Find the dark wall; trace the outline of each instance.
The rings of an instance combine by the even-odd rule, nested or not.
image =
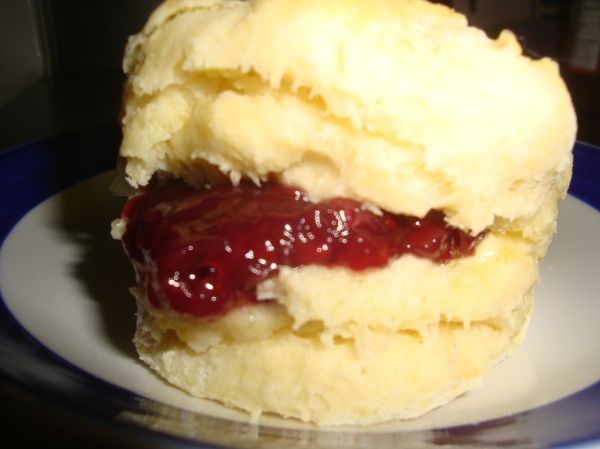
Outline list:
[[[92,1],[70,0],[38,0],[47,39],[51,70],[53,74],[84,70],[120,68],[123,51],[128,36],[139,31],[143,26],[151,11],[159,4],[161,0],[112,0]]]

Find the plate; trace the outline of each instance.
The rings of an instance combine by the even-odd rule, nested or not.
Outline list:
[[[134,304],[126,290],[134,283],[131,269],[118,243],[109,238],[110,221],[118,216],[123,200],[108,193],[120,134],[113,125],[20,146],[0,153],[0,378],[5,387],[27,392],[48,408],[66,411],[79,419],[99,423],[121,436],[159,445],[213,447],[359,448],[436,447],[600,447],[600,335],[597,331],[600,300],[600,148],[582,143],[576,143],[574,176],[569,195],[560,208],[559,231],[541,268],[542,282],[536,290],[536,310],[524,344],[510,358],[495,367],[481,387],[416,420],[387,423],[368,427],[320,429],[308,424],[266,416],[257,423],[249,421],[244,414],[209,401],[194,399],[161,381],[138,362],[131,340],[134,329]]]

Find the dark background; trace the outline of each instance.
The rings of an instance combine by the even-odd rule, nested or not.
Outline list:
[[[0,57],[4,64],[0,68],[0,149],[39,139],[105,124],[117,122],[123,78],[121,71],[121,59],[127,36],[140,30],[151,10],[158,4],[160,0],[115,0],[93,1],[69,0],[3,0],[0,4]],[[501,28],[513,28],[529,55],[552,57],[560,62],[563,76],[572,94],[579,121],[578,139],[600,145],[600,67],[582,69],[575,63],[573,50],[579,27],[585,15],[580,2],[564,0],[520,0],[518,4],[513,1],[501,0],[456,1],[448,0],[441,3],[451,4],[469,15],[471,22],[484,28],[490,36],[496,36]],[[1,427],[6,442],[10,436],[17,438],[15,446],[77,446],[84,441],[86,447],[103,447],[109,442],[114,448],[116,439],[124,446],[133,447],[140,443],[129,439],[127,435],[109,435],[101,423],[90,422],[68,410],[58,410],[34,397],[0,383]]]
[[[138,32],[143,26],[148,15],[160,2],[156,0],[113,0],[91,1],[67,0],[31,0],[27,11],[22,11],[26,2],[19,0],[1,0],[0,5],[0,54],[8,63],[5,74],[0,66],[0,78],[8,76],[7,72],[17,64],[36,67],[29,70],[23,69],[22,73],[33,78],[25,86],[19,85],[17,80],[8,80],[18,87],[5,95],[4,104],[0,103],[0,149],[37,139],[117,121],[123,78],[121,70],[121,61],[125,44],[129,35]],[[30,25],[35,31],[25,34],[26,24]],[[0,82],[0,86],[8,90],[11,86]],[[23,12],[19,17],[11,19],[18,11]],[[23,45],[29,40],[35,41],[30,45]],[[24,52],[29,54],[29,60],[25,60]]]

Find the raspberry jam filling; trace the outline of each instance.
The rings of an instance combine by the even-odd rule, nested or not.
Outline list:
[[[337,198],[317,203],[308,201],[302,191],[270,181],[259,187],[247,181],[237,186],[225,185],[196,191],[180,181],[169,181],[151,187],[126,203],[122,215],[128,222],[123,240],[126,251],[133,264],[139,285],[145,289],[151,305],[206,318],[217,318],[233,308],[256,302],[256,288],[259,283],[276,274],[281,266],[297,267],[310,264],[345,267],[357,271],[386,266],[391,259],[407,253],[441,263],[473,253],[482,235],[474,237],[445,223],[443,213],[433,210],[424,219],[386,213],[377,214],[362,207],[360,203],[351,199]]]

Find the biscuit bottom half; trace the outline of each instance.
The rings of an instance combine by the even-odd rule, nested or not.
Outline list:
[[[532,291],[538,279],[538,254],[531,243],[520,237],[497,234],[490,230],[473,255],[442,265],[408,255],[400,257],[384,268],[355,272],[348,269],[312,266],[293,269],[283,268],[276,277],[258,287],[259,304],[235,309],[220,319],[208,321],[152,307],[141,290],[133,289],[138,305],[137,329],[134,341],[141,359],[169,382],[194,396],[211,399],[248,412],[255,418],[266,412],[327,426],[347,424],[364,425],[388,420],[413,418],[447,402],[479,384],[484,374],[522,341],[533,308]]]

